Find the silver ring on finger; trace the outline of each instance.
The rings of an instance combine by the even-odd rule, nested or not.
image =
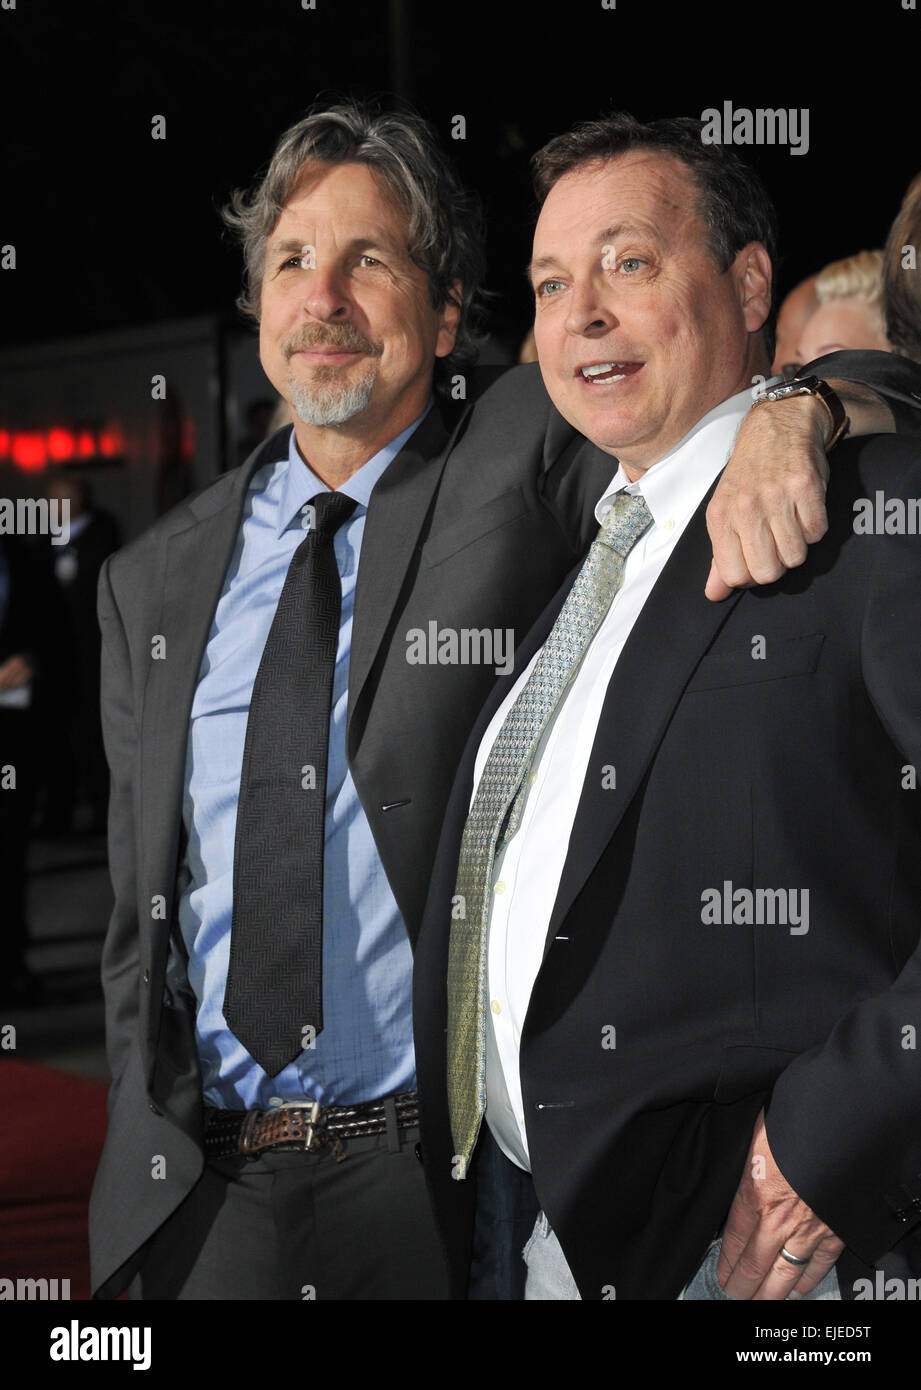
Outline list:
[[[809,1262],[809,1258],[797,1257],[787,1250],[783,1245],[780,1251],[780,1256],[786,1261],[795,1266],[806,1266]]]

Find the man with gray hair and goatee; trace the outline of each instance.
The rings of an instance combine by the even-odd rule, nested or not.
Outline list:
[[[476,210],[419,117],[347,105],[313,111],[284,135],[254,195],[235,197],[227,218],[242,238],[248,274],[244,306],[259,320],[261,363],[295,416],[236,469],[178,507],[106,564],[100,579],[103,726],[112,779],[109,852],[115,903],[103,958],[111,1084],[108,1131],[90,1211],[93,1296],[177,1299],[437,1299],[447,1296],[446,1268],[428,1203],[419,1137],[411,1009],[412,957],[448,791],[469,730],[492,682],[495,644],[478,638],[525,632],[588,544],[610,462],[554,412],[535,367],[507,374],[471,408],[465,375],[483,259]],[[771,486],[789,477],[776,533],[752,499],[753,447],[729,469],[720,512],[729,580],[775,578],[821,531],[822,404],[808,400],[759,427],[758,469],[771,427],[780,431]],[[452,633],[469,660],[408,659],[408,633]],[[754,525],[734,524],[736,497]]]

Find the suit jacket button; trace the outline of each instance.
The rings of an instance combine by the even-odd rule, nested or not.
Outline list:
[[[157,1116],[161,1116],[163,1112],[151,1101],[149,1101],[148,1104],[150,1111]]]
[[[149,969],[145,968],[143,972],[143,982],[145,985],[149,983],[150,976]]]
[[[416,1142],[414,1146],[414,1152],[416,1157],[420,1164],[424,1164],[424,1161],[422,1147],[420,1142]]]

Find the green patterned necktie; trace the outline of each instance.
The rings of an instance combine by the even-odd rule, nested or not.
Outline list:
[[[448,1089],[452,1136],[455,1148],[454,1177],[465,1178],[486,1104],[486,940],[491,898],[490,889],[495,857],[519,825],[527,789],[526,778],[546,726],[564,696],[623,579],[626,557],[653,519],[642,495],[617,494],[523,689],[506,716],[489,753],[465,827],[460,854],[455,899],[462,915],[452,920],[448,966]]]

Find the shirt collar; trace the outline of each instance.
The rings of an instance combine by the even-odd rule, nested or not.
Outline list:
[[[754,402],[755,394],[752,388],[746,388],[722,402],[705,414],[669,452],[643,473],[637,483],[631,483],[621,465],[595,509],[596,519],[601,523],[612,503],[614,495],[621,490],[642,494],[657,525],[686,521],[699,504],[707,489],[728,461],[739,427]],[[780,381],[777,375],[758,385],[758,393]]]
[[[317,493],[329,491],[328,487],[313,471],[303,459],[297,447],[295,431],[292,427],[289,441],[286,476],[277,516],[276,536],[280,537],[304,507]],[[356,501],[359,509],[366,509],[374,487],[383,473],[433,406],[435,397],[430,397],[425,409],[411,424],[375,454],[336,491]]]

